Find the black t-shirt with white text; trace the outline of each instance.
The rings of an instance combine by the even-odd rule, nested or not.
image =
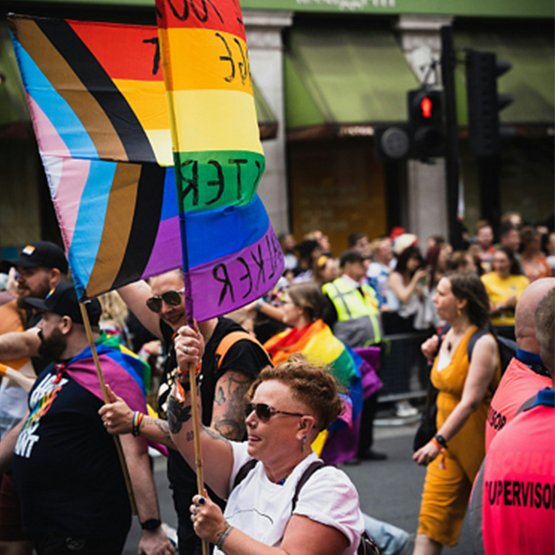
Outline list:
[[[31,535],[51,534],[87,539],[112,537],[125,534],[131,526],[131,512],[124,480],[113,438],[106,431],[98,414],[103,402],[66,374],[57,382],[54,365],[49,365],[38,377],[29,395],[30,415],[19,435],[13,458],[13,475],[22,507],[24,533]]]

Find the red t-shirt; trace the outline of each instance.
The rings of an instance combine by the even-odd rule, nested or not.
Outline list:
[[[525,364],[514,357],[509,364],[503,376],[491,402],[486,423],[485,445],[486,455],[493,439],[504,426],[514,419],[516,413],[523,403],[535,395],[539,390],[552,387],[552,378],[537,374]]]
[[[554,408],[555,394],[554,390],[543,390],[538,393],[539,404],[519,414],[492,443],[485,461],[482,499],[483,535],[486,555],[535,555],[555,553],[555,412]]]

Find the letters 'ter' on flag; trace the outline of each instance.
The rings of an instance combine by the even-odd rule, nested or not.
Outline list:
[[[197,318],[202,319],[204,298],[210,297],[211,290],[219,288],[218,305],[229,310],[259,296],[269,278],[275,283],[283,269],[283,259],[269,220],[261,202],[252,198],[264,169],[265,163],[259,136],[244,26],[238,2],[229,0],[195,2],[191,0],[156,0],[162,65],[170,109],[170,120],[182,234],[184,267],[186,283],[192,293],[188,306]],[[202,242],[221,251],[202,264],[196,265],[196,253],[199,249],[198,238],[194,230],[195,221],[207,218],[213,219]],[[243,236],[239,238],[235,235],[241,228]]]
[[[160,167],[172,164],[168,108],[159,60],[157,27],[10,16],[12,37],[42,158],[79,297],[91,297],[134,281],[179,267],[181,263],[177,198],[173,168]],[[224,207],[226,202],[244,207],[233,219],[228,213],[225,241],[210,242],[209,233],[216,231],[213,214],[199,211],[191,225],[190,271],[204,271],[209,261],[241,252],[247,241],[256,241],[250,221],[252,215],[267,217],[261,203],[253,199],[258,183],[242,181],[243,161],[236,157],[237,161],[221,169],[227,180],[234,178],[238,186],[244,184],[240,200],[226,196],[213,202],[212,192],[218,193],[218,186],[195,179],[199,174],[198,165],[190,164],[190,187],[185,195],[194,209],[200,204]],[[206,289],[202,309],[197,312],[198,320],[225,312],[243,304],[272,286],[274,275],[280,272],[274,237],[266,246],[274,247],[273,256],[265,258],[265,266],[242,281],[246,289],[231,289],[223,274],[216,273],[211,288]],[[248,259],[249,270],[261,262],[259,257]],[[253,228],[260,232],[260,223]]]

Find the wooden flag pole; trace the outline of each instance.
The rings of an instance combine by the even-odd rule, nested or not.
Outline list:
[[[195,465],[197,480],[197,485],[198,493],[201,497],[205,495],[204,487],[203,466],[203,462],[200,435],[200,418],[197,401],[198,397],[196,379],[196,370],[193,364],[188,365],[189,378],[191,387],[190,391],[191,399],[195,455]],[[209,555],[209,546],[207,541],[202,540],[202,551],[203,555]]]
[[[107,405],[110,402],[103,374],[101,369],[89,318],[85,304],[81,301],[79,304],[83,321],[85,327],[87,338],[93,357],[97,374],[101,389],[104,401]],[[128,469],[122,448],[119,436],[113,434],[113,438],[120,462],[125,482],[133,515],[137,516],[138,512],[132,485]]]
[[[203,460],[200,436],[201,422],[198,407],[198,392],[196,378],[196,369],[193,364],[189,364],[188,369],[190,384],[190,390],[192,410],[192,418],[194,438],[195,462],[198,495],[205,496],[203,468]],[[190,296],[191,286],[188,273],[184,271],[185,299],[185,310],[187,317],[187,325],[193,329],[197,329],[193,314],[192,300]],[[209,555],[209,545],[206,540],[202,540],[202,555]],[[182,234],[182,242],[185,238]]]

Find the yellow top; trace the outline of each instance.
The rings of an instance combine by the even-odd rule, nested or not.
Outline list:
[[[500,278],[496,272],[491,272],[482,276],[482,281],[485,287],[490,300],[493,304],[504,303],[512,296],[516,296],[517,301],[529,282],[527,277],[523,275],[512,275],[504,279]],[[514,308],[505,309],[491,318],[491,323],[496,326],[514,326]]]

